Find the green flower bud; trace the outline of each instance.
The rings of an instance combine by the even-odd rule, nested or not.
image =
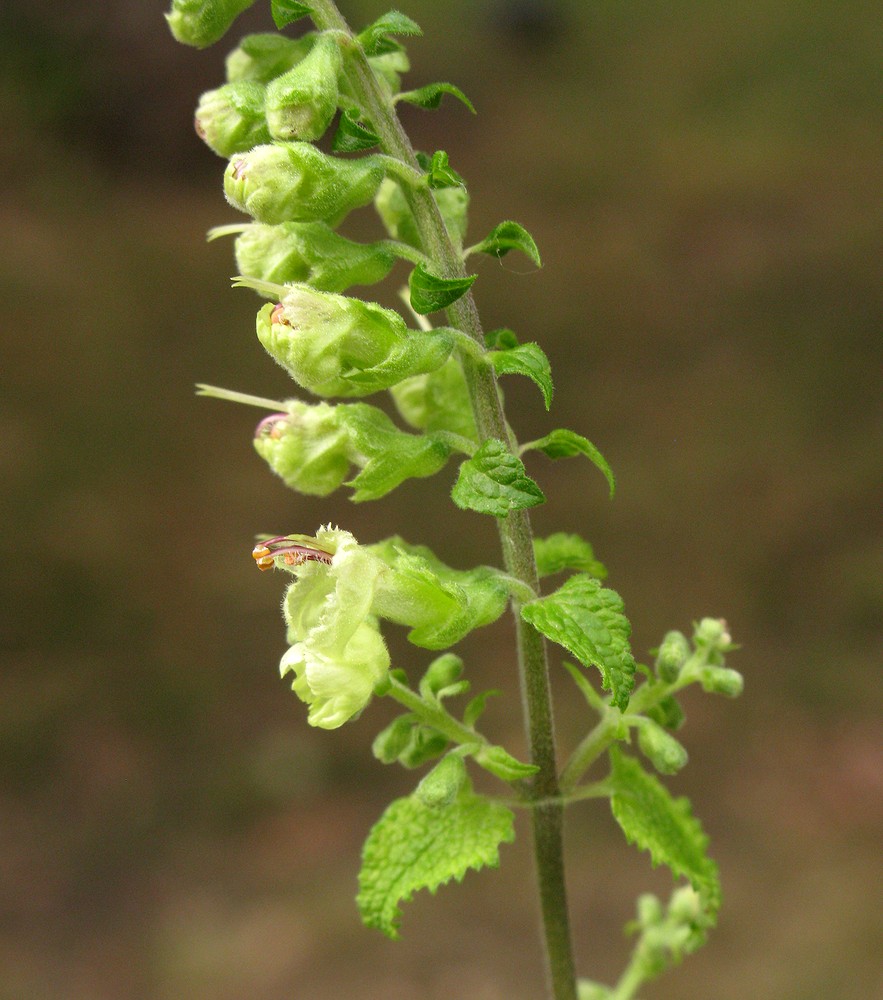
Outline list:
[[[399,755],[398,759],[400,764],[409,769],[418,767],[444,753],[448,746],[447,738],[435,730],[423,725],[417,725],[412,729],[411,738],[407,746]]]
[[[371,699],[375,686],[389,670],[389,655],[376,623],[370,612],[376,580],[383,564],[359,545],[350,533],[329,527],[320,528],[315,538],[307,540],[300,538],[285,550],[278,539],[264,545],[273,562],[282,560],[298,577],[287,590],[283,605],[288,641],[292,644],[280,663],[280,673],[294,672],[293,692],[310,707],[308,720],[311,725],[332,730],[359,714]]]
[[[389,234],[394,238],[419,249],[422,243],[412,211],[399,184],[387,178],[380,186],[375,198],[375,207]],[[433,190],[432,192],[449,234],[456,245],[461,247],[466,233],[469,197],[465,187],[449,187]]]
[[[251,80],[266,84],[293,67],[307,55],[316,39],[316,33],[309,33],[297,39],[292,39],[276,33],[265,33],[246,36],[240,41],[239,46],[230,53],[226,60],[226,77],[229,82],[241,80]]]
[[[447,653],[435,659],[429,666],[419,684],[419,689],[424,698],[436,697],[437,693],[460,679],[464,669],[463,660],[455,654]]]
[[[658,651],[655,664],[657,673],[660,678],[668,683],[672,683],[677,680],[681,670],[689,657],[691,652],[688,640],[681,632],[674,630],[668,632],[663,639]]]
[[[254,442],[256,451],[284,481],[288,486],[305,495],[327,496],[342,485],[350,468],[348,432],[341,425],[340,416],[335,407],[322,403],[312,405],[295,400],[287,402],[288,412],[271,415],[260,422],[256,430]]]
[[[451,336],[443,332],[409,331],[400,315],[378,305],[339,295],[317,291],[304,284],[296,284],[283,289],[284,295],[278,305],[266,304],[257,315],[257,334],[263,346],[297,383],[319,396],[361,396],[389,387],[407,376],[437,368],[450,356],[453,345]],[[243,284],[255,286],[244,279]]]
[[[245,228],[236,240],[235,253],[239,273],[275,284],[305,283],[320,291],[342,292],[352,285],[369,285],[381,281],[390,271],[396,258],[389,248],[380,243],[362,244],[346,239],[321,222],[288,222],[273,226],[254,224]]]
[[[435,371],[406,379],[394,386],[390,390],[399,413],[413,427],[428,432],[443,430],[458,434],[471,440],[477,440],[477,432],[472,411],[467,383],[460,362],[452,357]]]
[[[268,84],[266,98],[267,120],[271,135],[277,140],[316,140],[324,134],[337,110],[338,96],[338,75],[342,68],[342,58],[338,44],[331,35],[320,35],[307,56],[291,69]]]
[[[304,222],[323,221],[333,226],[340,222],[352,209],[370,203],[384,177],[385,163],[380,155],[371,155],[345,160],[322,153],[307,141],[261,145],[231,160],[224,174],[225,197],[234,207],[253,216],[257,221],[272,224],[290,221]]]
[[[212,44],[223,36],[240,13],[250,7],[256,0],[172,0],[171,11],[165,15],[172,33],[176,40],[184,44],[202,48]]]
[[[738,697],[742,693],[744,686],[744,679],[738,671],[724,667],[710,665],[700,669],[698,674],[700,683],[705,692],[719,694],[733,698]]]
[[[694,924],[702,919],[702,903],[700,895],[688,884],[675,889],[671,896],[669,903],[669,916],[680,924]]]
[[[452,753],[443,758],[419,783],[414,794],[419,801],[431,808],[439,808],[450,804],[454,801],[467,780],[466,767],[460,754]]]
[[[687,752],[677,739],[651,719],[641,717],[638,729],[638,743],[641,750],[659,772],[663,774],[675,774],[686,765],[688,758]]]
[[[416,718],[411,713],[397,717],[375,737],[372,746],[372,754],[383,763],[393,763],[407,747],[411,740]]]
[[[195,128],[197,133],[215,153],[225,157],[246,151],[259,144],[268,142],[270,137],[264,113],[264,86],[251,81],[239,81],[202,93],[195,115]]]
[[[638,924],[642,927],[649,927],[661,923],[664,916],[663,908],[659,899],[655,895],[648,893],[640,895],[637,901],[637,918]]]
[[[722,654],[732,649],[732,642],[725,619],[703,618],[694,628],[693,640],[697,649],[706,651],[709,662],[722,663],[723,659]]]

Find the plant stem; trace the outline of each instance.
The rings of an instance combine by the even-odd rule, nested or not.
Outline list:
[[[550,991],[555,1000],[576,1000],[577,995],[565,889],[562,832],[563,807],[559,800],[551,699],[544,637],[520,618],[521,601],[513,597],[521,692],[531,760],[540,769],[529,784],[535,855]],[[345,55],[346,70],[352,90],[356,93],[385,153],[419,170],[413,148],[386,94],[382,90],[361,48],[354,43]],[[461,254],[451,241],[430,189],[403,187],[420,233],[423,250],[432,258],[442,277],[465,277]],[[493,437],[512,447],[493,369],[462,351],[458,353],[468,382],[477,427],[482,441]],[[539,593],[530,521],[526,511],[515,511],[497,521],[506,572]],[[473,295],[469,291],[447,309],[448,321],[484,348],[483,332]],[[311,0],[312,18],[318,29],[340,31],[351,37],[352,33],[333,0]]]

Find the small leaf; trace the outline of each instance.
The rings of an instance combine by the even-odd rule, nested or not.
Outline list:
[[[467,292],[476,279],[477,275],[467,276],[463,278],[443,279],[428,272],[422,265],[418,265],[411,273],[409,280],[411,306],[417,313],[425,315],[445,308]]]
[[[474,754],[474,759],[480,766],[505,782],[513,782],[525,779],[537,773],[540,768],[536,765],[523,763],[509,753],[502,746],[487,746],[482,748]]]
[[[703,899],[713,921],[720,900],[720,888],[716,863],[706,855],[708,840],[699,822],[692,814],[687,798],[674,799],[657,778],[645,771],[637,760],[621,753],[615,746],[610,751],[612,768],[609,781],[613,789],[611,808],[628,841],[649,852],[654,865],[665,864],[675,876],[687,878]]]
[[[534,262],[537,267],[542,267],[541,258],[535,242],[526,229],[516,222],[508,220],[496,226],[486,238],[466,251],[466,255],[479,252],[489,254],[501,258],[510,251],[514,249],[519,250]]]
[[[553,387],[550,364],[544,351],[535,343],[527,343],[507,350],[493,351],[486,356],[498,374],[519,374],[527,376],[538,386],[543,395],[546,409],[550,408],[553,392]]]
[[[272,17],[277,29],[281,30],[289,24],[314,12],[310,6],[297,0],[271,0],[271,9]]]
[[[379,144],[380,138],[372,129],[367,121],[360,120],[356,109],[346,109],[340,117],[337,130],[333,138],[332,145],[333,152],[353,152],[375,147]]]
[[[633,688],[636,665],[629,646],[630,623],[623,613],[623,602],[616,592],[603,587],[599,581],[585,574],[580,574],[569,579],[554,593],[524,605],[521,610],[522,617],[548,638],[567,649],[586,666],[594,666],[601,672],[603,688],[611,692],[613,704],[624,711]]]
[[[554,459],[582,455],[586,456],[604,475],[608,483],[611,498],[615,491],[615,479],[612,471],[607,461],[602,454],[589,440],[573,431],[565,429],[556,429],[541,439],[534,441],[522,446],[522,452],[529,450],[540,450],[549,457]]]
[[[426,153],[417,152],[416,157],[421,168],[426,172],[428,185],[432,189],[442,189],[452,187],[465,187],[465,180],[450,164],[448,154],[444,151],[435,151],[430,158]]]
[[[486,332],[485,341],[486,345],[489,350],[508,350],[519,346],[519,341],[515,333],[511,329],[505,328],[499,328]]]
[[[451,495],[457,506],[500,517],[506,517],[510,511],[529,508],[545,502],[545,497],[540,488],[526,473],[522,462],[508,451],[504,443],[496,439],[489,439],[484,442],[472,457],[461,464],[459,475]]]
[[[514,840],[514,817],[509,808],[475,795],[467,786],[455,801],[445,806],[427,806],[413,796],[396,800],[389,806],[371,831],[364,846],[357,901],[364,925],[377,928],[392,939],[398,938],[402,914],[399,904],[410,900],[414,892],[425,888],[434,894],[438,887],[452,880],[461,881],[469,869],[499,866],[499,845]]]
[[[377,55],[389,50],[383,47],[383,43],[386,35],[403,35],[418,36],[422,35],[422,30],[416,22],[400,12],[393,10],[382,16],[366,28],[357,36],[357,40],[361,45],[367,55]]]
[[[477,113],[473,105],[460,88],[446,82],[441,82],[427,85],[418,89],[401,93],[396,97],[396,101],[405,101],[425,109],[436,109],[440,106],[443,96],[448,94],[456,98],[466,105],[473,114]]]
[[[592,545],[576,534],[557,532],[543,539],[538,538],[534,539],[534,551],[540,577],[553,575],[566,570],[583,572],[600,579],[606,578],[607,571],[603,564],[595,559]]]
[[[487,701],[490,697],[499,695],[500,691],[491,689],[480,693],[471,699],[466,706],[463,716],[463,724],[469,727],[474,726],[485,710]]]

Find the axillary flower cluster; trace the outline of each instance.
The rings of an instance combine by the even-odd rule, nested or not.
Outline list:
[[[195,131],[227,163],[223,189],[228,203],[250,218],[211,230],[210,238],[234,236],[239,286],[265,299],[256,316],[257,340],[308,398],[269,399],[202,385],[200,393],[264,409],[253,438],[256,452],[287,485],[301,493],[325,498],[345,486],[355,502],[379,499],[409,480],[437,475],[455,461],[449,494],[457,508],[493,517],[501,540],[502,567],[451,568],[426,547],[395,536],[366,545],[338,527],[265,538],[252,550],[257,567],[291,575],[282,606],[288,646],[279,666],[316,727],[332,730],[359,716],[374,696],[389,696],[405,709],[373,739],[377,759],[411,768],[432,764],[411,794],[392,802],[370,833],[364,849],[358,903],[365,924],[397,937],[403,900],[497,861],[500,845],[514,839],[514,807],[530,810],[550,988],[556,1000],[577,1000],[564,879],[561,820],[565,803],[606,798],[624,834],[682,881],[667,906],[651,895],[639,900],[635,954],[616,987],[581,980],[579,998],[622,1000],[702,943],[716,916],[721,891],[705,834],[684,799],[674,799],[658,778],[684,767],[688,753],[674,734],[685,719],[676,696],[689,684],[732,697],[741,691],[742,677],[724,664],[733,642],[722,619],[701,618],[690,637],[673,630],[664,637],[652,665],[638,664],[629,645],[630,623],[588,541],[568,531],[534,539],[527,511],[547,499],[522,459],[536,451],[551,459],[585,456],[614,487],[613,475],[601,452],[583,435],[562,427],[525,444],[505,416],[499,376],[530,378],[548,410],[554,393],[550,365],[542,348],[507,329],[482,331],[465,263],[473,255],[503,256],[516,249],[540,267],[538,247],[522,225],[507,219],[476,244],[465,246],[469,200],[465,183],[442,150],[415,153],[396,115],[401,103],[432,109],[448,96],[474,108],[458,87],[443,82],[403,91],[409,58],[398,38],[421,33],[411,18],[392,10],[355,35],[331,0],[270,0],[278,30],[308,17],[313,27],[294,38],[271,32],[244,36],[226,60],[226,82],[199,98]],[[470,690],[464,660],[450,648],[510,608],[517,624],[511,674],[518,676],[529,761],[494,743],[477,727],[495,691],[481,691],[455,710],[449,707]],[[547,643],[557,648],[593,722],[561,768],[557,765]],[[167,22],[178,40],[200,47],[216,42],[254,0],[173,0]],[[397,266],[410,268],[403,297],[410,315],[346,294],[350,288],[384,281]],[[380,625],[405,627],[410,644],[436,654],[420,672],[393,667]],[[351,212],[372,205],[388,236],[365,244],[337,232]],[[474,791],[467,761],[506,783],[505,802]],[[385,409],[364,400],[377,393],[388,394]],[[586,781],[587,772],[603,761],[607,771]],[[564,577],[557,587],[543,592],[547,578]]]

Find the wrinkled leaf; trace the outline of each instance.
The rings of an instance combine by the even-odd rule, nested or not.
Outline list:
[[[613,704],[625,710],[633,687],[636,665],[629,646],[630,625],[623,612],[623,602],[617,593],[602,586],[598,580],[585,574],[580,574],[569,579],[554,593],[524,605],[521,610],[522,617],[548,638],[567,649],[586,666],[595,666],[601,673],[602,687],[612,693]]]
[[[431,157],[421,152],[416,153],[416,157],[420,166],[426,173],[429,187],[434,190],[465,186],[464,178],[450,165],[448,154],[443,151],[435,151]]]
[[[372,829],[364,845],[357,900],[363,922],[394,939],[398,937],[402,914],[399,904],[409,901],[417,890],[427,889],[432,893],[451,880],[461,881],[469,869],[499,866],[499,845],[514,840],[514,816],[507,807],[475,795],[467,786],[455,801],[445,806],[427,806],[413,796],[395,800]]]
[[[545,502],[545,497],[537,483],[527,475],[522,462],[510,452],[500,440],[490,439],[483,443],[472,458],[468,459],[461,464],[459,475],[451,495],[457,506],[500,517],[507,517],[510,511],[529,508]]]
[[[687,798],[674,798],[657,778],[644,770],[638,761],[613,747],[610,752],[612,768],[609,781],[613,789],[611,808],[628,841],[650,852],[652,864],[665,864],[676,877],[685,877],[700,895],[713,922],[720,901],[720,889],[717,865],[707,854],[708,839],[699,822],[693,815]]]

